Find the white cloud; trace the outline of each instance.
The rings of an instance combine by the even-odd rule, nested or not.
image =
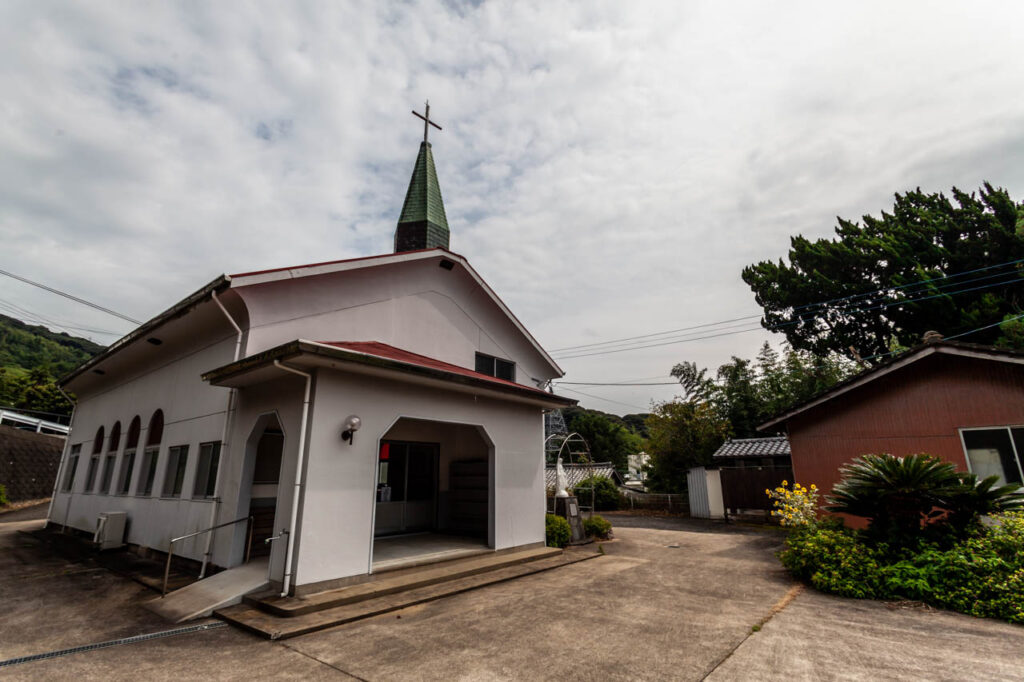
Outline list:
[[[388,251],[421,131],[408,111],[428,97],[444,131],[432,137],[455,250],[467,256],[545,345],[557,348],[758,313],[738,273],[746,263],[784,255],[790,235],[828,236],[838,215],[853,217],[890,207],[893,192],[920,185],[923,189],[974,188],[987,179],[1024,198],[1023,102],[1013,94],[1024,73],[1015,33],[1024,13],[1010,3],[861,3],[842,7],[819,3],[410,3],[55,4],[23,1],[0,7],[0,266],[142,318],[163,309],[217,274]],[[733,354],[751,357],[766,334],[757,332],[562,363],[575,380],[632,379],[664,374],[682,358],[715,367]],[[121,330],[120,323],[8,280],[0,297],[58,320]],[[638,408],[672,395],[672,387],[584,389]],[[621,413],[633,408],[584,398],[587,405]]]

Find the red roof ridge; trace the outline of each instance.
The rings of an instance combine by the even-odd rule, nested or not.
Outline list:
[[[290,270],[295,270],[369,260],[377,259],[394,256],[422,253],[433,251],[442,252],[465,260],[466,259],[462,256],[442,247],[436,247],[432,248],[408,251],[400,253],[389,253],[343,259],[275,268],[228,275],[233,278],[252,276]]]
[[[403,349],[378,341],[315,341],[320,344],[380,357],[410,364],[442,370],[458,374],[477,378],[491,382],[503,384],[547,394],[543,389],[514,382],[478,372],[467,368]]]

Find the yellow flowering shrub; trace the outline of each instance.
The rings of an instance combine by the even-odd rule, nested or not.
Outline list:
[[[772,499],[775,509],[770,513],[779,520],[780,525],[788,527],[804,527],[814,523],[817,518],[819,504],[817,487],[813,484],[808,488],[794,482],[791,488],[785,479],[781,485],[772,490],[766,489],[766,494]]]

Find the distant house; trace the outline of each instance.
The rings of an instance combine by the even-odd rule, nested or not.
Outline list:
[[[728,439],[713,455],[713,465],[721,467],[784,467],[790,465],[790,447],[788,439],[784,436],[773,436],[773,437],[739,439]]]
[[[0,484],[6,488],[6,496],[10,502],[47,498],[51,496],[64,444],[63,437],[36,432],[7,425],[0,425]]]
[[[650,463],[651,457],[645,452],[627,455],[627,466],[626,485],[640,487],[642,488],[646,477],[646,470]]]
[[[562,464],[568,481],[567,488],[570,492],[584,480],[592,476],[609,478],[617,487],[625,484],[624,480],[614,467],[611,462],[589,464],[583,463]],[[556,483],[556,467],[550,466],[545,469],[545,483],[549,495],[553,495]]]
[[[839,467],[858,456],[871,453],[887,453],[902,456],[918,453],[929,453],[981,477],[997,474],[1001,481],[1021,483],[1024,452],[1024,352],[956,342],[938,340],[911,349],[874,368],[864,371],[759,426],[762,431],[784,430],[788,434],[795,479],[806,486],[814,483],[826,493],[839,481]]]

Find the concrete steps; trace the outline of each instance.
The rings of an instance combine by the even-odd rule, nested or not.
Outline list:
[[[275,595],[262,598],[247,598],[246,602],[269,613],[283,617],[293,617],[428,586],[520,564],[548,558],[562,554],[562,549],[542,547],[523,551],[501,554],[489,553],[485,556],[454,560],[423,567],[414,571],[402,571],[394,576],[301,597],[282,597]]]
[[[374,616],[520,577],[556,568],[599,556],[595,551],[577,549],[566,551],[548,548],[491,557],[490,563],[477,559],[451,562],[433,569],[419,571],[395,578],[389,578],[309,596],[305,599],[285,598],[247,599],[244,603],[215,611],[214,615],[230,623],[270,639],[285,639]]]
[[[200,617],[209,616],[216,609],[226,606],[239,603],[246,594],[263,589],[269,584],[267,577],[269,561],[265,558],[260,560],[254,560],[247,564],[226,570],[143,604],[146,608],[174,623],[178,623]]]

